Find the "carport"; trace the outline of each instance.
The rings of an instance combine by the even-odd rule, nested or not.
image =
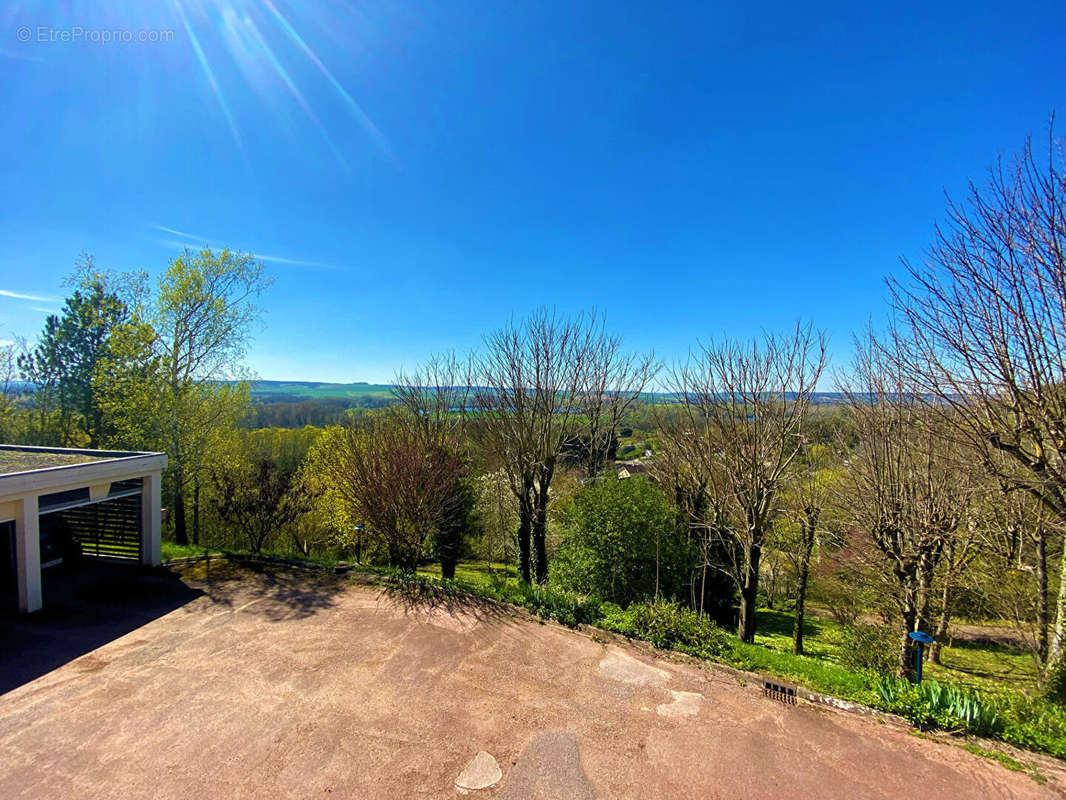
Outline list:
[[[20,612],[33,612],[43,607],[42,569],[82,559],[154,566],[161,563],[161,536],[160,479],[167,462],[165,453],[133,452],[0,445],[0,565],[5,593],[15,588]]]

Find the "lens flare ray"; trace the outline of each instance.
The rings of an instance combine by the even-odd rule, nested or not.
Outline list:
[[[311,48],[270,0],[263,0],[265,6],[275,18],[282,29],[289,37],[304,53],[320,72],[331,84],[347,105],[357,120],[385,156],[392,158],[392,153],[388,141],[362,108],[322,62]]]
[[[173,0],[172,5],[176,11],[187,34],[192,48],[225,117],[231,132],[239,150],[244,154],[244,145],[232,113],[198,38],[195,33],[179,0]]]
[[[348,171],[348,163],[329,135],[325,127],[275,53],[252,18],[248,16],[238,19],[236,14],[230,14],[226,21],[233,49],[240,49],[239,58],[246,61],[255,58],[258,53],[264,58],[296,102],[315,126],[326,144],[342,167]]]

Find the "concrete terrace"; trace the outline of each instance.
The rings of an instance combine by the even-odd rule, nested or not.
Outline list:
[[[1041,759],[1046,785],[951,745],[917,738],[903,727],[812,705],[787,706],[764,698],[757,686],[718,669],[670,660],[648,650],[539,622],[497,606],[459,602],[434,606],[415,604],[343,577],[200,563],[169,579],[156,575],[152,586],[139,594],[125,587],[121,603],[101,588],[48,623],[14,617],[0,633],[5,641],[35,625],[37,655],[47,655],[48,625],[77,628],[82,615],[111,620],[132,617],[111,639],[51,671],[41,670],[0,698],[0,797],[158,798],[223,797],[444,798],[466,793],[488,798],[808,798],[812,797],[1039,798],[1058,796],[1065,785],[1062,764]],[[0,659],[5,671],[16,656],[6,651]]]

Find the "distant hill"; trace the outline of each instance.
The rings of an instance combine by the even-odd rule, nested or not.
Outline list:
[[[305,381],[258,380],[251,383],[251,393],[253,400],[260,402],[293,402],[328,399],[371,400],[390,400],[394,397],[391,392],[392,386],[387,384],[371,384],[366,382],[336,383]],[[812,402],[817,405],[833,405],[843,402],[844,398],[842,394],[837,392],[816,392],[812,397]],[[677,396],[671,393],[647,393],[644,398],[652,402],[677,402]]]
[[[307,381],[292,381],[259,380],[251,382],[251,393],[253,400],[261,402],[292,402],[332,398],[351,399],[375,399],[386,400],[391,398],[391,386],[387,385],[370,384],[365,382],[341,383],[334,383]]]

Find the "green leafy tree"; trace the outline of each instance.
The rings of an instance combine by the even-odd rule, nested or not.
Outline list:
[[[298,470],[290,463],[282,461],[268,449],[261,448],[248,436],[238,438],[235,450],[228,459],[220,458],[212,462],[208,471],[212,490],[212,504],[221,521],[253,552],[261,552],[266,545],[296,522],[300,515],[310,509],[310,496],[299,479]]]
[[[561,585],[622,605],[662,596],[673,598],[683,594],[691,558],[685,539],[677,533],[675,509],[657,487],[642,478],[619,479],[611,476],[589,485],[573,497],[562,515],[565,528],[564,539],[557,555],[555,576]]]
[[[129,320],[129,313],[125,302],[98,280],[90,278],[67,298],[61,315],[48,315],[39,343],[32,351],[19,357],[18,363],[24,379],[35,384],[40,423],[38,438],[42,441],[69,446],[86,444],[90,447],[100,447],[103,438],[105,415],[97,400],[94,384],[94,377],[101,362],[107,358],[115,331]]]
[[[96,364],[94,380],[95,401],[103,416],[103,446],[129,450],[165,449],[165,419],[162,413],[162,359],[156,350],[156,333],[151,325],[139,319],[133,319],[115,330],[107,355]]]
[[[234,425],[247,408],[248,385],[226,383],[243,376],[242,361],[252,328],[261,316],[255,301],[268,284],[260,264],[251,255],[224,250],[217,253],[207,248],[194,253],[187,249],[173,261],[160,279],[154,314],[155,341],[161,374],[157,376],[160,405],[166,424],[164,439],[168,453],[175,541],[187,544],[186,495],[191,486],[195,498],[202,479],[205,457],[216,433]]]

